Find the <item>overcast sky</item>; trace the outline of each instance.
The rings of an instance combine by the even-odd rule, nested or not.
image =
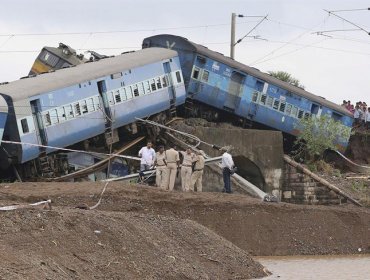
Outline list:
[[[258,36],[264,40],[246,38],[236,46],[236,60],[264,71],[281,70],[291,73],[295,77],[305,86],[306,90],[337,103],[345,99],[370,102],[369,72],[370,66],[370,36],[363,31],[356,31],[354,26],[324,11],[324,9],[331,10],[361,9],[370,7],[370,2],[363,0],[204,0],[106,0],[102,1],[90,0],[0,0],[0,81],[11,81],[27,75],[38,53],[43,46],[57,46],[59,42],[68,44],[82,53],[89,49],[105,54],[118,54],[126,50],[140,49],[143,38],[157,34],[167,33],[183,36],[193,41],[204,45],[213,50],[229,55],[231,12],[251,16],[269,16],[251,35]],[[365,30],[370,30],[370,11],[359,10],[335,13],[357,24]],[[261,18],[237,18],[236,35],[237,39],[241,38],[255,26]],[[323,33],[330,36],[320,36],[312,32],[344,29],[349,31]],[[77,34],[59,34],[61,33],[79,33]],[[107,31],[122,31],[109,33]]]

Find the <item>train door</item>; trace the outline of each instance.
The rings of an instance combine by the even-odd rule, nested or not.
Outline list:
[[[229,85],[228,94],[225,101],[224,106],[225,107],[230,110],[234,111],[238,105],[240,101],[240,97],[241,93],[245,79],[245,75],[242,74],[237,72],[233,72],[231,76]]]
[[[168,82],[169,86],[168,88],[169,92],[169,96],[171,103],[171,104],[175,103],[176,98],[176,94],[175,90],[173,86],[173,82],[171,74],[171,70],[170,63],[168,62],[164,62],[163,65],[164,71],[166,75],[168,78]]]
[[[311,109],[311,114],[313,115],[317,115],[315,116],[320,117],[322,112],[322,106],[321,106],[317,104],[312,104]]]
[[[97,86],[98,88],[99,94],[103,102],[103,107],[102,109],[105,115],[106,124],[106,128],[111,127],[112,122],[111,117],[111,110],[110,110],[108,98],[106,93],[107,93],[106,85],[105,80],[103,80],[97,82]]]
[[[43,124],[41,112],[41,104],[39,99],[34,100],[30,101],[31,109],[33,118],[36,125],[36,133],[38,140],[38,142],[42,145],[47,145],[47,137],[45,129]]]

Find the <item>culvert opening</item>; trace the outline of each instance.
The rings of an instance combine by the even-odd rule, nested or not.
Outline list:
[[[260,169],[254,162],[244,156],[234,156],[233,158],[234,162],[238,169],[237,173],[244,178],[259,188],[263,191],[266,192],[266,186],[264,178]]]

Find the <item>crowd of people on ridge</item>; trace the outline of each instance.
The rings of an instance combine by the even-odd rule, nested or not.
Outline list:
[[[360,127],[368,129],[370,129],[370,107],[367,106],[366,102],[359,101],[354,106],[349,99],[348,101],[344,100],[343,100],[343,102],[341,106],[348,110],[349,112],[353,114],[354,120],[354,127],[356,128]]]

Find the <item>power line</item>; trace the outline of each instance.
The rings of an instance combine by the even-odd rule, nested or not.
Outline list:
[[[348,12],[357,11],[361,11],[370,10],[370,8],[357,8],[359,9],[354,9],[340,10],[334,10],[330,12]]]
[[[307,30],[296,37],[284,44],[284,45],[277,48],[273,50],[267,54],[259,58],[251,63],[251,65],[255,64],[274,53],[280,50],[291,43],[297,40],[305,35],[310,31],[317,27],[318,26],[322,24],[322,22],[320,22],[320,23],[316,25],[310,29],[304,29]],[[329,16],[328,16],[323,20],[325,21]]]
[[[370,33],[366,30],[357,24],[346,19],[340,16],[335,14],[333,11],[329,11],[324,9],[324,11],[325,11],[330,15],[328,16],[333,15],[352,25],[360,29],[365,32],[369,35],[370,35]]]
[[[205,28],[223,26],[228,26],[231,24],[227,23],[222,23],[218,24],[201,25],[191,26],[183,26],[163,28],[145,29],[112,30],[104,31],[97,31],[75,32],[61,32],[39,33],[22,33],[4,34],[0,34],[0,37],[16,36],[20,37],[27,36],[44,36],[67,35],[87,35],[100,34],[123,33],[148,32],[153,32],[163,30],[171,30],[184,29]],[[244,24],[256,22],[257,21],[244,21],[237,24]]]

